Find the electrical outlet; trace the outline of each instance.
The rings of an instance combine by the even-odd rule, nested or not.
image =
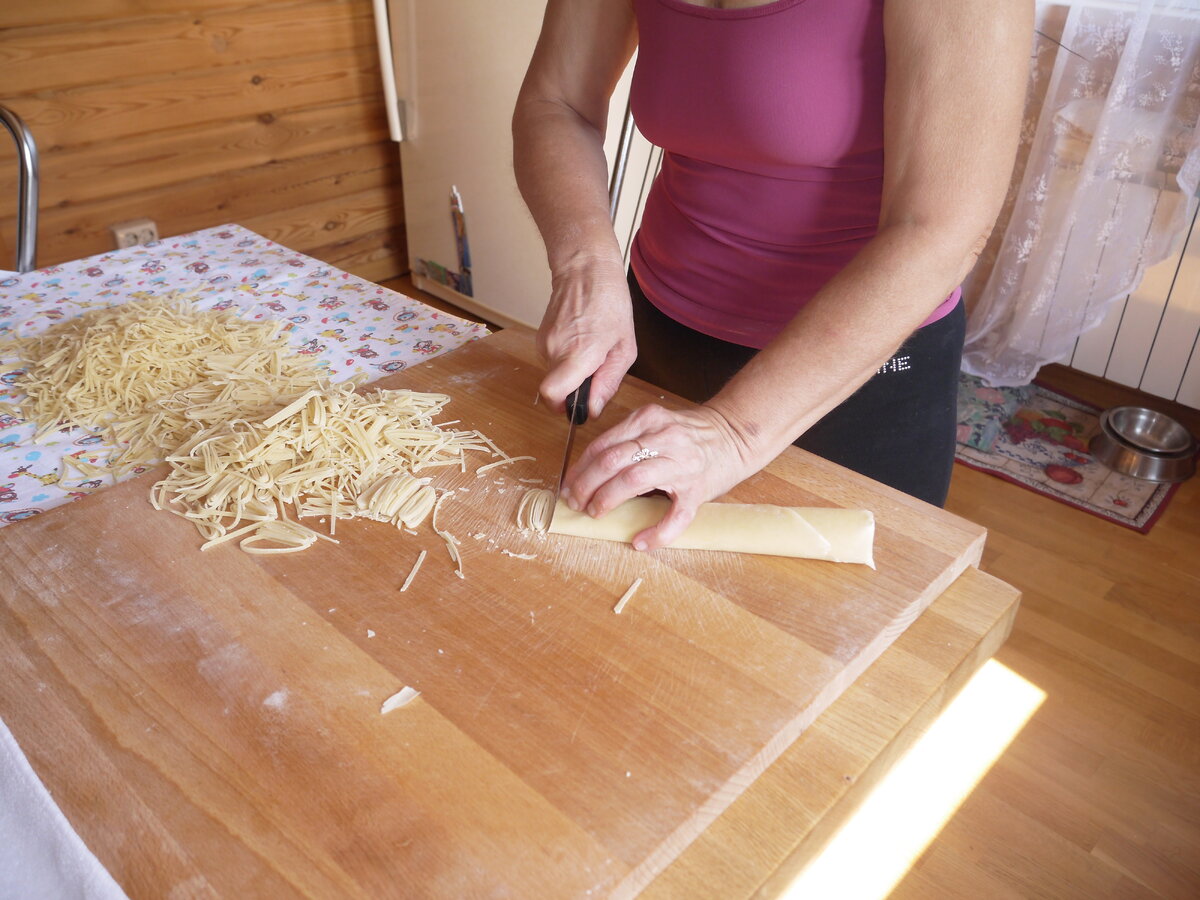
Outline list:
[[[158,240],[157,226],[153,220],[146,218],[142,218],[114,224],[110,226],[115,238],[117,248],[121,249],[150,243]]]

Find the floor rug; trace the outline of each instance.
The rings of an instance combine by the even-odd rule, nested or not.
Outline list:
[[[956,462],[1004,479],[1120,525],[1146,534],[1161,514],[1178,485],[1151,482],[1113,472],[1095,460],[1088,451],[1090,438],[1099,430],[1100,409],[1036,383],[1016,388],[990,388],[978,379],[964,374],[959,383]]]

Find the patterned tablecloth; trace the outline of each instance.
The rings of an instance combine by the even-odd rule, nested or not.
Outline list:
[[[415,300],[295,252],[237,225],[226,225],[22,274],[0,273],[0,340],[11,335],[32,336],[55,322],[97,308],[176,291],[195,292],[197,309],[239,309],[248,319],[280,319],[298,351],[322,359],[336,382],[364,372],[370,381],[487,335],[486,327],[440,312]],[[0,527],[86,495],[80,489],[94,489],[101,484],[72,478],[59,485],[60,462],[66,454],[94,464],[111,452],[98,437],[80,429],[67,429],[38,444],[32,443],[33,425],[0,412]],[[0,377],[0,401],[13,402],[19,398],[11,387],[19,372]]]

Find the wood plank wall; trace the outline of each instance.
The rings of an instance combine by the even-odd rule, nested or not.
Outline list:
[[[32,129],[41,155],[39,267],[115,249],[111,224],[144,216],[155,220],[162,237],[235,222],[299,251],[375,281],[407,273],[398,147],[388,140],[370,0],[25,0],[0,3],[0,103],[14,110]],[[16,157],[6,132],[0,127],[0,269],[15,269]]]

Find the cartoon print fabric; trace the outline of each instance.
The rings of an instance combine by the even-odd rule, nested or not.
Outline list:
[[[325,361],[334,382],[365,373],[369,382],[487,335],[487,327],[443,313],[405,296],[301,254],[236,225],[226,225],[21,274],[0,273],[0,338],[35,335],[55,322],[97,308],[176,291],[196,292],[195,305],[202,309],[239,309],[247,319],[281,321],[294,348]],[[89,463],[102,462],[110,452],[99,437],[79,429],[67,429],[39,445],[32,442],[33,427],[10,414],[0,413],[0,526],[25,519],[103,486],[99,480],[58,479],[62,458],[68,454]],[[0,401],[11,403],[20,398],[12,386],[20,373],[0,376]]]

